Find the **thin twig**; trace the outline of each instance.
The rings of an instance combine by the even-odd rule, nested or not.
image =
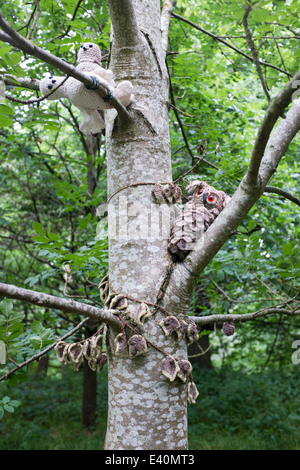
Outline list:
[[[284,309],[271,307],[267,307],[267,308],[259,310],[255,312],[246,314],[221,314],[202,316],[192,316],[188,317],[198,325],[205,325],[211,323],[235,322],[239,323],[240,322],[244,322],[248,321],[264,316],[278,314],[282,315],[282,314],[290,316],[296,315],[300,315],[300,309],[291,311]]]
[[[58,39],[61,39],[67,35],[71,28],[71,25],[69,25],[66,30],[65,32],[51,40],[51,42],[53,42]],[[75,18],[78,10],[82,1],[83,0],[79,0],[75,8],[71,21],[74,21]]]
[[[289,192],[281,188],[279,188],[272,186],[266,186],[264,193],[274,193],[284,197],[285,198],[291,201],[300,207],[300,199],[295,196]]]
[[[226,41],[220,37],[202,28],[196,24],[192,22],[173,12],[172,16],[184,22],[197,29],[205,34],[210,36],[213,39],[222,43],[233,50],[238,53],[252,62],[253,62],[253,58],[249,55],[240,50]],[[272,68],[290,77],[293,77],[290,73],[283,70],[278,67],[266,62],[259,60],[260,65]]]
[[[17,364],[15,368],[10,370],[10,371],[1,377],[0,378],[0,382],[6,379],[15,372],[35,361],[52,350],[56,345],[58,340],[57,340],[42,351],[41,352],[36,354],[30,358],[23,362],[19,364]],[[90,320],[89,318],[86,318],[83,320],[75,327],[59,339],[59,341],[62,341],[66,339],[71,336]],[[14,364],[16,364],[13,360]]]
[[[35,13],[32,26],[26,38],[30,40],[33,33],[35,29],[36,25],[40,12],[40,0],[36,0],[35,11]]]
[[[18,99],[13,97],[6,94],[5,93],[5,98],[13,102],[15,102],[23,104],[30,104],[39,103],[44,100],[49,98],[49,96],[53,94],[55,92],[66,82],[69,77],[67,75],[54,90],[52,90],[45,95],[41,97],[36,99],[24,100]]]
[[[251,4],[248,4],[245,13],[243,17],[243,23],[247,41],[257,72],[258,75],[262,85],[263,90],[266,96],[269,103],[270,103],[271,99],[265,80],[264,80],[260,63],[258,56],[252,36],[248,23],[248,17],[250,12],[252,8]]]
[[[175,100],[172,86],[170,73],[169,68],[167,62],[166,62],[169,79],[170,87],[169,85],[170,96],[172,107],[173,110],[179,125],[187,150],[191,157],[193,163],[195,158],[193,153],[189,145],[187,137],[185,132],[184,127],[178,112],[175,102]]]
[[[207,139],[205,142],[205,152],[203,156],[199,158],[197,162],[187,171],[176,179],[174,182],[175,184],[180,180],[182,179],[195,169],[197,165],[201,163],[200,162],[204,160],[204,159],[207,155]]]
[[[164,1],[161,14],[161,35],[162,49],[165,56],[166,56],[168,44],[169,36],[169,32],[170,20],[174,4],[174,0],[164,0]]]

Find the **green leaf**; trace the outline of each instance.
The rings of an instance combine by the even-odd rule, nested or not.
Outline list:
[[[292,253],[294,244],[293,243],[289,243],[289,244],[283,246],[282,249],[283,253],[287,255],[290,255]]]
[[[4,408],[4,410],[10,413],[13,413],[14,412],[14,408],[12,406],[8,405],[5,404],[3,408]]]
[[[1,104],[0,102],[0,114],[9,115],[14,115],[14,109],[11,108],[5,104]]]
[[[43,227],[41,223],[34,221],[33,222],[33,229],[39,234],[43,236],[46,235],[46,231]]]
[[[12,301],[6,298],[0,302],[0,309],[4,316],[8,318],[10,314],[13,309],[13,305]]]
[[[59,239],[58,235],[52,233],[48,233],[48,238],[52,241],[57,241]]]
[[[248,224],[248,230],[249,232],[253,230],[255,227],[257,223],[256,220],[252,219]]]
[[[33,240],[40,243],[49,243],[49,239],[47,237],[43,236],[36,236],[38,237],[33,237]]]
[[[8,127],[13,125],[13,120],[12,120],[5,115],[1,114],[0,115],[0,127],[4,127],[2,128]]]

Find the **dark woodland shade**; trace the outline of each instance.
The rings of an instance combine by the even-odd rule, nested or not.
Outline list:
[[[196,242],[212,223],[224,208],[231,198],[222,191],[217,190],[203,181],[192,181],[187,188],[189,192],[193,191],[193,194],[181,213],[175,220],[172,226],[168,246],[168,250],[172,257],[173,261],[183,261],[186,256],[192,251]]]

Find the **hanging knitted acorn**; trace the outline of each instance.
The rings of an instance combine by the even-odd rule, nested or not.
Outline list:
[[[234,334],[235,332],[235,327],[233,323],[234,322],[224,322],[223,325],[223,332],[226,336],[230,336]]]
[[[188,404],[195,404],[198,396],[199,396],[199,393],[195,384],[192,379],[190,381],[188,384],[188,394],[187,398],[188,400]]]

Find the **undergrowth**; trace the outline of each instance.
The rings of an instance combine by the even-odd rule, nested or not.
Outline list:
[[[299,393],[300,379],[294,368],[282,371],[271,370],[266,372],[247,374],[227,368],[209,370],[194,368],[193,376],[200,393],[196,405],[189,406],[189,450],[242,449],[300,449],[300,397]],[[46,376],[33,374],[28,380],[16,386],[0,385],[1,396],[6,393],[15,400],[19,400],[22,404],[12,413],[6,413],[0,422],[0,450],[78,450],[101,449],[104,443],[107,411],[107,380],[105,372],[98,375],[98,410],[95,428],[88,429],[81,424],[81,408],[82,376],[81,372],[75,373],[67,367],[62,374],[50,374]]]

